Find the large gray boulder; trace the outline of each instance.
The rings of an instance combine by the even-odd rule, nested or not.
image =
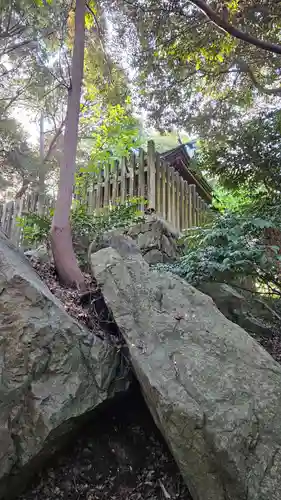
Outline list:
[[[281,500],[281,368],[262,347],[241,328],[228,320],[218,310],[211,299],[188,284],[182,279],[171,274],[152,270],[139,254],[121,256],[115,249],[106,248],[91,256],[92,270],[101,287],[106,301],[126,340],[134,368],[145,398],[156,423],[162,432],[178,464],[194,500]]]
[[[103,402],[125,387],[127,383],[122,381],[122,374],[118,373],[119,383],[115,382],[115,377],[120,365],[119,353],[112,347],[95,336],[72,319],[41,281],[24,256],[17,252],[10,242],[0,236],[0,498],[8,498],[14,495],[27,477],[35,471],[41,460],[51,454],[60,446],[62,437],[77,425],[77,418],[99,406]]]
[[[219,310],[229,319],[236,323],[247,331],[257,339],[259,340],[264,337],[269,338],[273,336],[276,332],[280,331],[281,323],[278,315],[264,302],[255,295],[250,292],[237,289],[230,285],[222,283],[211,282],[201,283],[199,287],[202,292],[210,296],[214,301]]]

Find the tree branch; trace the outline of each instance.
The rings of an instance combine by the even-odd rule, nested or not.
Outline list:
[[[59,79],[57,75],[51,70],[49,66],[46,66],[46,68],[49,73],[58,83],[60,85],[64,87],[69,91],[71,87],[71,81],[69,85],[64,81]],[[40,56],[38,52],[37,56],[41,64],[45,66],[45,64],[41,57]]]
[[[26,84],[23,88],[19,89],[15,95],[16,96],[11,97],[8,103],[4,108],[4,112],[6,113],[11,106],[18,100],[20,96],[24,94],[26,90],[30,87],[32,79],[32,76],[31,76]],[[0,101],[3,101],[5,99],[0,99]]]
[[[253,71],[249,64],[242,60],[238,60],[237,64],[239,65],[240,71],[246,73],[250,78],[255,87],[262,93],[266,94],[267,95],[281,95],[281,87],[275,88],[269,88],[265,87],[261,84],[260,83],[255,76]]]
[[[23,24],[19,21],[10,28],[10,24],[4,31],[1,31],[0,35],[0,39],[9,38],[22,35],[26,29],[26,27],[22,25]]]
[[[4,71],[0,75],[0,79],[14,72],[18,72],[16,71],[22,66],[26,59],[27,59],[28,55],[27,55],[20,59],[19,63],[15,66],[13,66],[9,69],[8,70],[4,63],[1,65],[1,69],[2,67]]]
[[[6,28],[7,32],[9,32],[11,23],[12,15],[12,6],[10,5],[8,16],[8,19]]]
[[[61,134],[63,130],[65,123],[66,119],[64,119],[61,123],[54,136],[51,141],[47,152],[44,158],[43,163],[45,163],[49,160],[54,148],[56,145],[57,141]]]
[[[56,145],[57,141],[61,134],[66,120],[64,119],[61,123],[50,143],[48,150],[45,156],[41,165],[42,169],[44,165],[49,160],[54,149]],[[16,194],[14,199],[18,199],[22,197],[26,192],[31,182],[34,181],[34,174],[29,174],[29,176],[28,177],[23,179],[22,185],[18,192]]]
[[[28,177],[23,179],[21,188],[18,190],[15,196],[15,199],[19,199],[24,195],[28,188],[30,184],[33,179],[33,175],[32,177],[31,173]]]
[[[92,15],[93,16],[96,27],[99,40],[102,51],[107,65],[108,71],[109,80],[112,85],[112,77],[111,68],[109,62],[104,45],[102,37],[102,35],[99,23],[97,17],[95,13],[89,5],[90,4],[86,4],[87,8]]]
[[[281,54],[281,45],[262,40],[255,37],[231,25],[227,20],[222,18],[203,0],[188,0],[191,4],[198,8],[219,28],[232,36],[245,42],[267,51],[278,54]]]
[[[34,40],[27,40],[20,42],[10,46],[5,49],[1,52],[1,57],[3,57],[5,55],[7,55],[15,50],[16,50],[29,44],[34,43]]]

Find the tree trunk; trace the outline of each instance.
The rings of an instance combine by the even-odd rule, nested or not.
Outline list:
[[[40,119],[40,167],[38,175],[38,215],[42,217],[44,214],[45,188],[45,172],[44,155],[45,157],[44,148],[44,114],[45,113],[41,112]]]
[[[86,4],[85,0],[76,0],[74,49],[73,50],[71,73],[71,85],[68,94],[68,99],[64,141],[64,153],[62,162],[60,168],[60,175],[58,192],[51,232],[51,243],[56,270],[62,283],[71,286],[75,285],[80,289],[84,290],[86,288],[83,274],[79,268],[73,248],[72,237],[70,223],[70,214],[73,190],[78,136],[78,130],[80,107],[81,88],[83,76],[85,33],[85,16]]]

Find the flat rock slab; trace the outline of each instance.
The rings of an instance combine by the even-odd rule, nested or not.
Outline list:
[[[120,354],[112,347],[81,326],[66,313],[63,307],[39,278],[25,257],[15,250],[8,241],[0,236],[0,499],[15,495],[17,489],[23,485],[26,478],[35,471],[40,459],[51,455],[60,445],[60,438],[71,430],[77,418],[96,407],[127,385],[118,371],[120,366]],[[116,372],[120,381],[115,383]]]
[[[114,249],[108,248],[99,251],[91,256],[92,270],[102,289],[106,301],[128,345],[133,365],[144,395],[155,421],[166,440],[178,464],[194,500],[281,500],[281,368],[264,349],[257,344],[243,329],[227,320],[218,310],[211,299],[195,289],[180,278],[168,273],[152,271],[140,255],[122,256]]]

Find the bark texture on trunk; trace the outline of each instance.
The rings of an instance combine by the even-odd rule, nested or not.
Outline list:
[[[51,232],[51,243],[56,269],[60,279],[65,285],[74,285],[81,289],[85,289],[85,283],[83,275],[80,269],[74,252],[70,224],[70,211],[71,207],[74,181],[78,134],[81,88],[83,76],[85,33],[85,16],[86,4],[85,0],[76,0],[75,23],[75,33],[71,72],[71,85],[68,94],[68,101],[64,140],[64,151],[62,163],[60,169],[60,175],[58,192]]]

